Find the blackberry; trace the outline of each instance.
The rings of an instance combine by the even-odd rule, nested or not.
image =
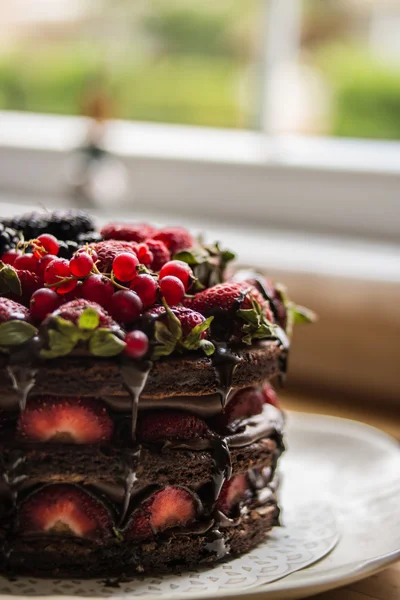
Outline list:
[[[22,232],[25,239],[29,240],[37,237],[43,233],[50,233],[60,240],[69,241],[69,240],[76,241],[79,234],[83,234],[94,230],[94,225],[88,214],[80,210],[58,210],[47,213],[42,213],[34,212],[15,217],[11,219],[3,219],[4,226],[13,228]]]
[[[66,241],[59,241],[59,249],[58,256],[61,258],[70,259],[74,253],[75,253],[79,246],[77,242],[70,240]]]
[[[21,239],[19,233],[15,229],[8,227],[1,223],[0,224],[0,257],[7,251],[15,248],[17,244]]]
[[[90,231],[88,232],[79,234],[77,237],[77,241],[79,245],[83,245],[87,243],[96,243],[104,240],[101,234],[95,231]]]

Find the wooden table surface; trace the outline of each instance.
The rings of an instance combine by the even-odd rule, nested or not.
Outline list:
[[[382,410],[380,405],[379,413],[372,404],[359,406],[348,400],[342,403],[331,399],[322,400],[299,394],[283,393],[281,397],[282,403],[286,409],[332,415],[357,420],[374,426],[386,432],[400,441],[400,411]],[[400,600],[400,561],[379,573],[361,581],[332,591],[313,596],[313,600]]]

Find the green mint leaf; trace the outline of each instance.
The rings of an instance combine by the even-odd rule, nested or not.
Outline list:
[[[168,323],[168,327],[174,338],[178,343],[182,338],[182,329],[180,321],[172,311],[164,299],[163,300],[163,304],[165,308],[167,313]]]
[[[123,351],[126,345],[125,342],[113,334],[110,330],[103,328],[99,328],[93,332],[89,340],[89,352],[95,356],[108,357],[118,355]]]
[[[229,250],[223,250],[225,251],[221,251],[221,262],[223,266],[225,266],[230,262],[236,258],[236,254],[233,252]]]
[[[169,345],[175,347],[177,341],[171,332],[165,324],[159,321],[156,321],[154,329],[154,333],[156,341],[164,345]]]
[[[79,329],[92,330],[96,329],[99,325],[100,319],[99,315],[95,309],[88,307],[83,312],[79,318],[78,325]]]
[[[61,317],[54,317],[51,321],[51,325],[54,325],[56,330],[76,344],[79,340],[83,339],[87,339],[87,336],[76,327],[72,322],[65,319]]]
[[[236,313],[237,316],[245,321],[245,322],[250,324],[256,327],[260,327],[260,316],[255,309],[239,309]]]
[[[41,357],[46,358],[55,358],[65,356],[69,354],[72,351],[76,344],[76,341],[64,335],[60,332],[54,329],[48,329],[49,345],[49,349],[42,349],[40,352]]]
[[[203,339],[201,340],[200,341],[199,346],[204,352],[207,356],[210,356],[214,353],[215,349],[215,348],[212,342],[208,340]]]
[[[305,307],[291,303],[289,307],[289,311],[291,312],[291,316],[294,324],[311,323],[315,322],[317,320],[317,316],[315,312]]]
[[[194,327],[185,339],[183,343],[184,347],[188,349],[195,349],[199,348],[200,344],[201,338],[202,333],[208,329],[214,317],[210,317],[204,321],[205,322],[200,323]]]
[[[0,325],[0,346],[17,346],[25,343],[34,337],[38,330],[32,325],[24,321],[18,320],[11,320]]]
[[[154,361],[164,356],[169,356],[174,351],[175,347],[176,346],[165,345],[159,344],[161,345],[156,345],[153,349],[152,353],[151,358]]]
[[[5,294],[10,292],[17,295],[21,296],[22,292],[21,283],[15,269],[10,265],[4,263],[0,261],[0,293]]]
[[[208,260],[208,254],[200,249],[194,248],[195,249],[181,251],[174,255],[173,260],[180,260],[190,265],[198,265]]]

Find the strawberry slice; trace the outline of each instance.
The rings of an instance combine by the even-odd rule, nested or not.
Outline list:
[[[280,410],[281,409],[279,401],[277,394],[275,390],[269,382],[267,382],[263,385],[262,390],[262,392],[264,400],[263,400],[265,404],[270,404]]]
[[[92,495],[77,486],[69,484],[55,484],[46,486],[35,492],[25,500],[20,509],[18,517],[18,531],[24,535],[35,534],[58,535],[64,535],[94,540],[104,540],[112,536],[112,527],[110,514],[106,507]]]
[[[238,505],[249,489],[246,474],[239,474],[224,483],[221,490],[216,506],[216,508],[229,517],[232,513],[234,508]]]
[[[143,411],[139,415],[136,432],[137,438],[140,442],[157,443],[163,442],[166,440],[188,440],[196,438],[210,438],[213,434],[204,421],[197,416],[183,411],[171,409],[151,411]]]
[[[200,502],[196,496],[186,488],[175,486],[169,486],[155,492],[143,502],[133,514],[131,519],[125,531],[127,539],[138,539],[147,538],[172,527],[184,527],[195,520],[200,511]]]
[[[30,441],[41,442],[51,442],[79,444],[92,444],[110,440],[113,433],[113,422],[102,402],[91,398],[82,399],[78,398],[38,397],[29,401],[26,408],[19,417],[17,425],[17,431],[19,436]]]
[[[239,390],[229,402],[225,409],[224,413],[217,416],[212,420],[212,425],[218,430],[225,430],[230,424],[239,419],[244,419],[261,413],[265,399],[261,390],[255,387],[250,387]]]

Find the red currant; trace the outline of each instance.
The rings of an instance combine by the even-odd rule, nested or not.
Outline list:
[[[37,243],[33,242],[34,248],[34,255],[39,259],[46,254],[58,255],[59,249],[59,244],[57,239],[53,235],[49,234],[43,234],[37,237]]]
[[[81,289],[81,297],[87,300],[95,302],[107,309],[107,308],[114,293],[114,287],[111,281],[102,275],[94,274],[88,277],[82,284]]]
[[[127,282],[132,280],[137,274],[137,266],[139,265],[139,261],[136,255],[127,252],[123,252],[116,257],[113,262],[112,267],[115,277],[119,280],[123,282]]]
[[[178,260],[172,260],[163,265],[159,274],[160,280],[167,276],[173,276],[177,278],[182,282],[187,292],[194,278],[192,269],[188,264],[182,261]]]
[[[152,252],[150,251],[148,246],[144,243],[142,243],[137,245],[136,252],[137,256],[141,264],[143,264],[147,266],[150,266],[153,261],[154,257]]]
[[[44,280],[47,285],[55,290],[59,294],[65,294],[73,290],[77,284],[77,280],[73,278],[72,274],[70,270],[68,260],[60,258],[54,258],[47,266],[44,273]]]
[[[132,331],[127,334],[125,339],[126,345],[124,351],[125,354],[135,359],[139,359],[143,357],[147,352],[149,347],[149,340],[146,334],[139,330],[135,330],[137,331]]]
[[[128,290],[119,290],[112,297],[109,306],[109,312],[115,320],[126,324],[131,323],[139,317],[143,309],[143,304],[139,297],[135,292]]]
[[[86,253],[90,255],[94,263],[98,260],[98,255],[94,248],[92,248],[92,247],[88,245],[77,249],[76,253]]]
[[[26,254],[22,254],[16,258],[13,265],[16,269],[21,270],[26,270],[37,274],[38,268],[38,259],[33,254],[29,253],[24,253]]]
[[[43,278],[44,278],[44,273],[46,268],[53,260],[58,258],[54,255],[50,254],[47,254],[41,258],[38,263],[37,274]]]
[[[1,261],[6,264],[13,265],[17,257],[21,256],[20,252],[16,250],[7,250],[1,257]]]
[[[92,257],[88,253],[84,252],[79,253],[77,252],[70,260],[69,264],[71,272],[74,276],[79,277],[86,277],[91,271],[94,265]]]
[[[130,289],[136,292],[140,298],[145,308],[154,304],[157,298],[158,286],[157,282],[155,278],[149,274],[140,274],[131,282]]]
[[[41,288],[34,292],[30,300],[30,311],[33,318],[39,321],[43,321],[47,315],[51,313],[57,309],[60,305],[61,301],[60,296],[56,292],[51,289],[47,288]]]
[[[180,279],[174,276],[167,276],[160,280],[160,288],[163,295],[167,303],[171,306],[178,304],[183,300],[185,293],[185,289],[183,284]]]

